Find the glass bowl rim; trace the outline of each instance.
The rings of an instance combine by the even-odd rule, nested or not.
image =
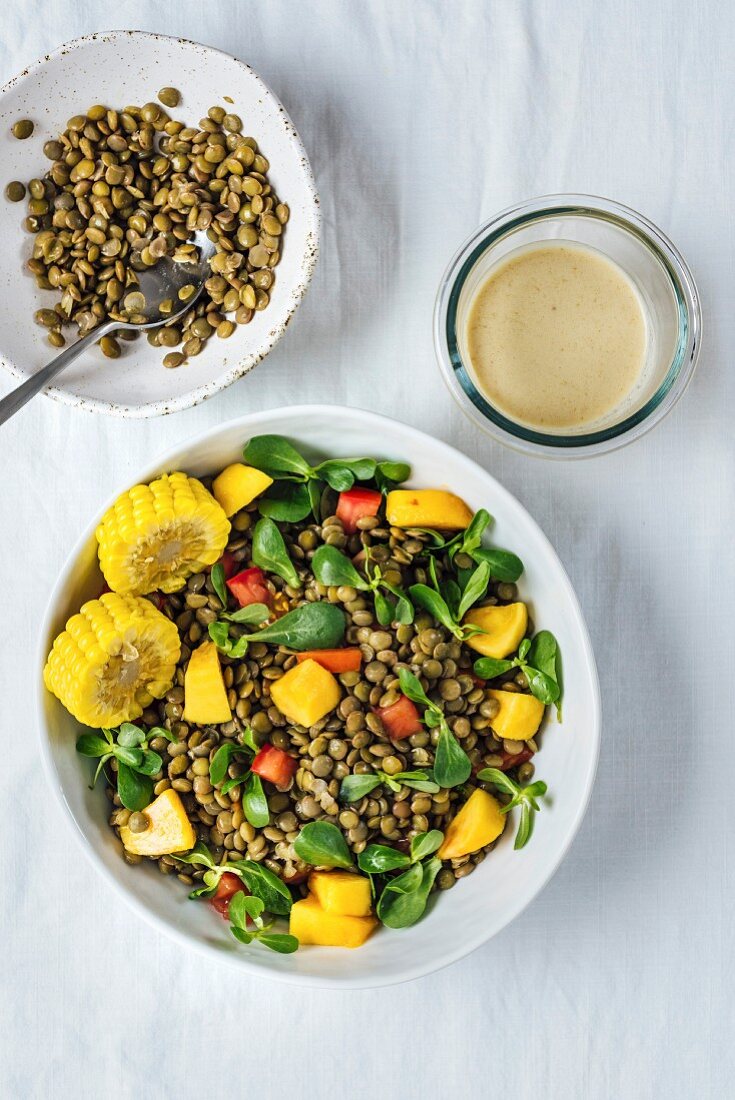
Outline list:
[[[460,406],[473,420],[501,442],[526,453],[556,458],[588,457],[622,447],[647,432],[667,414],[680,398],[692,377],[700,350],[702,321],[699,295],[691,271],[676,247],[655,224],[633,209],[609,199],[594,195],[561,193],[533,198],[503,209],[475,230],[459,247],[445,269],[438,291],[434,311],[434,338],[436,355],[445,381]],[[459,352],[456,329],[457,305],[465,282],[480,256],[491,249],[511,231],[521,226],[556,216],[570,214],[613,223],[633,235],[654,255],[669,277],[676,300],[678,316],[678,336],[676,348],[667,372],[656,391],[641,408],[610,427],[591,432],[568,435],[541,432],[516,423],[495,409],[477,389],[463,363]]]

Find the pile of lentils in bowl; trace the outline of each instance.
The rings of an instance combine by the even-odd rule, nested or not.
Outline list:
[[[12,181],[4,188],[7,200],[19,203],[29,195],[24,229],[34,235],[32,255],[27,264],[40,289],[57,292],[57,304],[36,311],[35,321],[48,330],[47,339],[54,348],[65,345],[64,328],[73,324],[82,336],[107,319],[129,320],[126,297],[138,288],[138,274],[166,255],[178,262],[191,262],[197,252],[190,239],[195,231],[205,231],[216,246],[204,292],[182,319],[148,333],[149,344],[168,349],[162,363],[173,369],[199,353],[211,335],[226,338],[269,304],[289,210],[278,198],[268,180],[269,163],[253,137],[243,135],[241,117],[216,104],[194,127],[172,118],[166,109],[178,106],[181,96],[175,88],[162,88],[155,102],[115,109],[99,104],[68,120],[65,131],[43,145],[51,166],[45,174],[26,183]],[[121,355],[121,340],[135,340],[138,332],[124,331],[101,339],[103,354],[114,359]],[[11,128],[19,141],[32,137],[34,122],[21,118]]]
[[[180,592],[149,597],[179,628],[182,646],[174,684],[165,697],[145,710],[140,721],[148,727],[163,726],[177,738],[153,737],[149,746],[164,757],[164,767],[153,788],[156,797],[170,787],[179,793],[194,830],[218,863],[245,858],[262,863],[303,895],[309,867],[298,859],[293,846],[304,823],[323,819],[338,825],[355,857],[373,842],[408,851],[411,838],[432,829],[444,830],[476,786],[492,790],[474,777],[484,767],[502,768],[514,780],[528,783],[535,771],[529,759],[537,750],[537,741],[499,741],[490,727],[499,705],[471,670],[475,654],[425,611],[418,611],[412,624],[377,625],[371,595],[352,588],[318,585],[309,565],[315,551],[326,543],[354,558],[367,548],[388,582],[404,587],[427,581],[429,532],[391,527],[378,515],[359,519],[357,532],[348,535],[334,512],[337,496],[328,489],[322,497],[321,520],[279,525],[303,586],[293,589],[273,573],[266,580],[282,613],[307,602],[328,601],[341,607],[348,618],[344,644],[361,648],[361,670],[337,675],[344,693],[336,710],[308,729],[291,725],[271,702],[271,685],[296,663],[296,654],[282,647],[253,642],[240,661],[220,653],[232,722],[201,728],[184,722],[184,671],[193,649],[207,638],[209,627],[223,611],[209,572],[194,574]],[[403,786],[395,793],[383,786],[349,806],[339,799],[341,781],[349,774],[396,773],[433,767],[437,731],[426,728],[404,740],[391,741],[375,709],[396,703],[400,696],[398,669],[404,665],[420,678],[430,698],[440,704],[454,734],[472,762],[472,775],[463,786],[427,794]],[[238,786],[225,794],[210,781],[210,761],[223,743],[239,744],[248,726],[258,746],[268,742],[298,759],[298,770],[284,790],[265,782],[270,822],[257,829],[244,818]],[[257,501],[235,515],[227,553],[234,573],[251,566],[252,531],[259,518]],[[433,887],[444,891],[472,872],[495,844],[445,863]],[[107,786],[112,827],[144,828],[145,818],[122,807],[115,786]],[[167,854],[154,860],[163,874],[175,874],[186,884],[200,883],[203,873]],[[482,604],[506,604],[517,599],[517,585],[492,581]],[[505,691],[528,692],[526,678],[515,669],[493,681]],[[232,759],[225,779],[245,773],[247,765]],[[436,559],[438,579],[450,572],[448,560]],[[144,857],[123,851],[124,859],[137,865]]]

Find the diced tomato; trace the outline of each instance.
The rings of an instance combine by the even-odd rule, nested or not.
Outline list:
[[[337,674],[353,671],[359,671],[362,659],[362,654],[359,648],[343,648],[341,649],[331,649],[307,651],[297,654],[297,662],[299,663],[311,658],[328,671]]]
[[[532,758],[534,754],[530,748],[525,748],[518,753],[514,755],[505,752],[501,753],[503,760],[499,767],[500,771],[507,771],[511,768],[526,762]]]
[[[263,778],[278,786],[286,786],[294,775],[298,765],[298,761],[285,752],[267,743],[260,750],[254,758],[251,765],[251,771]]]
[[[232,552],[225,550],[220,560],[223,568],[225,579],[229,579],[234,573],[236,566],[234,555]]]
[[[229,914],[229,906],[232,896],[239,891],[247,892],[243,883],[239,876],[229,872],[225,872],[221,877],[218,884],[216,892],[213,896],[208,899],[213,908],[221,915],[227,919]]]
[[[270,608],[272,604],[273,596],[267,585],[265,575],[259,567],[252,567],[244,570],[226,581],[227,587],[238,602],[239,606],[243,607],[257,603],[264,604]]]
[[[405,696],[401,696],[399,700],[387,707],[377,708],[375,711],[381,720],[389,738],[394,741],[401,740],[421,731],[423,727],[420,718],[418,710],[412,701]]]
[[[155,605],[159,611],[162,611],[165,605],[165,599],[164,595],[160,592],[156,591],[149,594],[149,597]]]
[[[336,515],[340,520],[346,533],[351,534],[358,530],[357,521],[365,517],[375,516],[378,512],[382,502],[382,494],[376,490],[361,488],[354,488],[340,493],[336,511]]]

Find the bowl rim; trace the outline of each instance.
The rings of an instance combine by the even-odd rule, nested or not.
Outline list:
[[[477,935],[459,944],[438,963],[427,959],[406,968],[392,977],[374,982],[358,977],[335,978],[269,970],[250,961],[245,954],[223,953],[210,943],[193,937],[156,915],[107,868],[68,804],[53,760],[45,725],[46,689],[43,682],[43,669],[47,657],[48,642],[66,586],[66,579],[90,541],[101,516],[119,495],[119,487],[96,511],[66,557],[53,585],[40,628],[35,669],[35,699],[36,725],[44,773],[66,821],[87,859],[117,896],[153,929],[206,957],[262,979],[315,988],[360,989],[396,985],[439,971],[470,954],[513,922],[543,891],[565,858],[581,826],[591,798],[599,760],[602,721],[599,679],[591,639],[575,590],[564,567],[548,537],[520,501],[479,464],[453,446],[395,418],[349,406],[326,404],[307,404],[264,410],[242,415],[208,429],[186,441],[166,449],[131,476],[130,485],[160,473],[183,448],[199,448],[231,430],[242,428],[244,434],[280,414],[297,416],[305,421],[319,416],[339,420],[347,414],[358,417],[378,434],[387,425],[399,425],[408,443],[430,441],[431,446],[489,481],[498,497],[523,513],[535,527],[542,542],[559,567],[561,583],[581,641],[583,664],[580,675],[586,676],[593,705],[587,730],[591,748],[582,797],[569,826],[567,836],[549,870],[529,898],[509,907],[509,916],[495,932]]]
[[[502,209],[478,227],[461,243],[444,270],[435,299],[433,322],[434,349],[444,382],[462,410],[479,426],[497,440],[527,455],[557,459],[590,457],[624,447],[652,429],[668,414],[686,390],[695,371],[701,347],[702,317],[700,297],[691,270],[674,244],[656,224],[633,208],[602,196],[572,193],[556,193],[531,198]],[[544,432],[516,422],[492,406],[489,400],[477,389],[459,353],[455,323],[458,299],[469,274],[479,258],[518,226],[551,217],[571,214],[613,222],[638,239],[659,262],[668,275],[675,295],[679,321],[677,346],[663,380],[643,406],[608,428],[574,434]]]
[[[245,356],[224,374],[175,398],[136,404],[105,401],[74,394],[60,387],[50,386],[42,391],[45,395],[63,404],[93,412],[125,418],[145,418],[177,412],[197,405],[225,389],[251,370],[268,355],[286,331],[310,284],[319,256],[322,218],[319,195],[310,161],[298,131],[278,96],[250,65],[224,50],[185,37],[135,29],[113,29],[89,33],[63,43],[54,50],[30,63],[0,87],[0,98],[50,63],[74,50],[93,42],[144,39],[173,42],[188,48],[192,47],[227,59],[243,69],[259,86],[264,96],[274,104],[276,112],[301,165],[307,215],[312,220],[307,235],[307,249],[301,258],[298,280],[289,290],[290,301],[285,315],[275,328],[265,335],[256,349]],[[0,364],[11,376],[22,382],[33,376],[22,371],[13,360],[0,353]]]

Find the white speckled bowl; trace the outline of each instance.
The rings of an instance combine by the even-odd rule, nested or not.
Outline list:
[[[42,151],[43,144],[64,128],[67,119],[99,101],[116,107],[155,100],[159,88],[172,84],[182,92],[182,101],[171,116],[195,124],[214,103],[222,103],[225,94],[270,162],[269,176],[280,199],[289,205],[291,212],[270,306],[226,340],[211,339],[201,354],[176,371],[162,367],[163,349],[152,348],[144,337],[124,347],[124,355],[114,362],[105,358],[96,346],[60,375],[60,383],[45,392],[64,402],[90,410],[128,417],[152,416],[187,408],[225,388],[263,359],[280,338],[306,290],[317,259],[320,221],[318,197],[308,159],[298,134],[278,99],[246,64],[218,50],[189,41],[136,31],[112,31],[76,39],[34,63],[4,86],[0,95],[0,192],[11,179],[26,181],[44,173],[49,164]],[[39,290],[25,267],[33,239],[22,228],[27,203],[10,203],[0,195],[0,363],[22,382],[55,355],[32,316],[37,308],[54,304],[55,294]],[[30,139],[16,140],[9,131],[14,121],[27,116],[36,127]]]
[[[307,453],[324,456],[370,455],[408,461],[413,467],[411,486],[450,486],[474,508],[485,507],[494,515],[493,541],[520,553],[526,565],[519,592],[530,605],[535,624],[554,630],[562,652],[565,689],[563,724],[549,715],[536,762],[537,777],[546,780],[550,790],[529,845],[520,852],[513,851],[512,827],[476,872],[449,892],[435,896],[424,919],[411,928],[398,931],[382,928],[358,950],[306,947],[288,956],[236,943],[223,920],[207,905],[187,900],[187,890],[173,878],[163,878],[152,864],[131,867],[121,859],[119,843],[107,823],[109,805],[101,788],[88,790],[90,767],[74,750],[80,726],[43,687],[42,668],[53,637],[86,599],[97,595],[102,587],[94,534],[99,515],[89,522],[58,577],[41,630],[36,683],[41,750],[49,781],[75,834],[95,867],[125,902],[156,928],[182,944],[251,974],[304,985],[356,988],[388,985],[427,974],[462,957],[499,932],[523,910],[543,888],[564,857],[583,819],[594,780],[600,741],[600,705],[597,675],[589,636],[573,588],[549,541],[521,505],[480,466],[445,444],[386,417],[338,406],[306,406],[247,415],[170,452],[138,472],[138,481],[148,480],[162,472],[180,468],[196,475],[212,473],[241,456],[243,443],[258,433],[279,433],[298,441]]]

